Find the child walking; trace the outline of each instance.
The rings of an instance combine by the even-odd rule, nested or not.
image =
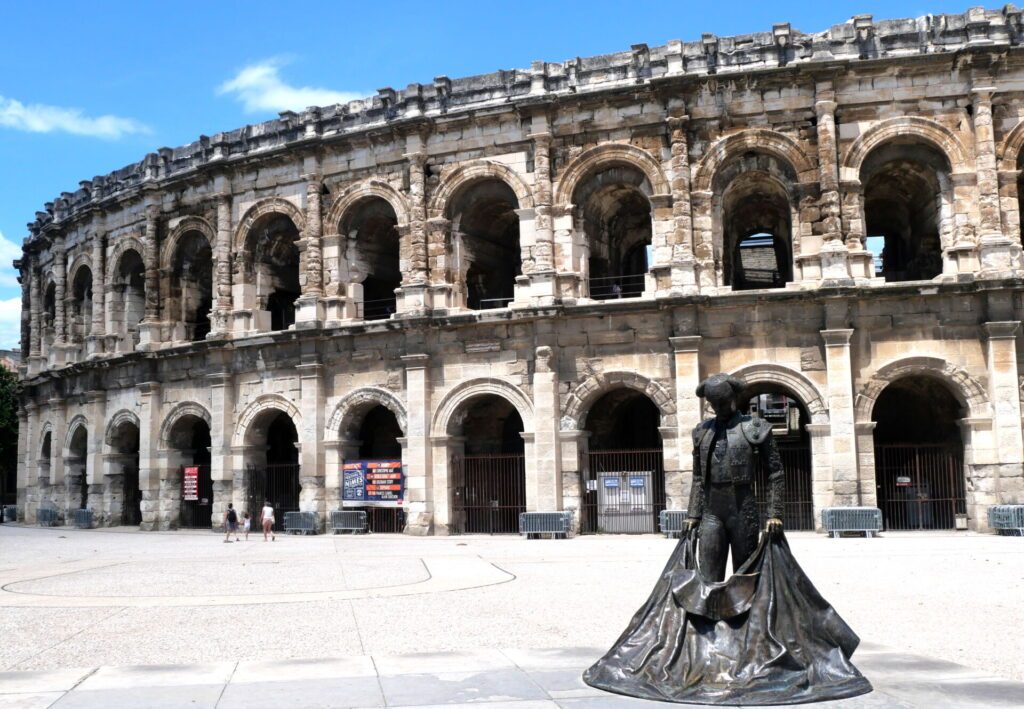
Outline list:
[[[243,529],[246,542],[251,528],[251,523],[250,512],[246,511],[243,517]]]

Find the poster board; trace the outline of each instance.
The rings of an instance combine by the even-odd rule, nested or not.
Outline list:
[[[198,488],[199,466],[186,466],[183,471],[183,499],[186,501],[199,501]]]
[[[342,507],[401,507],[404,501],[405,477],[401,461],[387,460],[346,461],[342,466]]]

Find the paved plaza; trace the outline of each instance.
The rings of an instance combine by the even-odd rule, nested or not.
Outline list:
[[[225,544],[211,532],[142,533],[125,529],[85,531],[1,525],[0,530],[0,706],[119,706],[129,697],[142,706],[170,706],[396,706],[508,701],[511,706],[626,706],[631,702],[584,687],[577,675],[611,644],[648,593],[675,543],[656,536],[607,536],[527,541],[516,537],[280,536],[271,544],[252,534],[248,542]],[[1023,628],[1024,539],[967,534],[888,534],[878,539],[828,539],[808,532],[788,535],[795,554],[816,585],[865,642],[853,659],[878,691],[837,706],[1019,706],[1024,704]]]

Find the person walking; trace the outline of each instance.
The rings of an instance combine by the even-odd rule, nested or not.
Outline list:
[[[262,527],[264,535],[264,541],[267,541],[267,536],[269,533],[271,537],[271,541],[277,541],[273,530],[273,526],[275,522],[274,509],[269,501],[265,501],[262,509],[261,516]]]
[[[226,534],[225,536],[224,543],[231,543],[230,537],[233,532],[236,538],[235,541],[239,541],[238,534],[238,519],[237,514],[233,507],[233,503],[229,503],[226,513],[225,512],[224,524]]]
[[[247,510],[243,516],[243,529],[245,540],[248,541],[248,537],[251,529],[251,518],[250,514]]]

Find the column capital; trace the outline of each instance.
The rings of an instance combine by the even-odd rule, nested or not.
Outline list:
[[[700,346],[703,338],[698,334],[693,336],[681,336],[669,337],[669,341],[675,353],[690,352],[699,352]]]
[[[428,354],[422,353],[415,353],[401,356],[401,360],[405,363],[407,369],[420,369],[424,368],[428,365],[430,357]]]
[[[850,340],[854,330],[852,329],[828,329],[819,331],[827,347],[828,346],[844,346],[849,345]]]
[[[829,99],[820,99],[815,102],[815,108],[816,116],[820,119],[823,115],[834,114],[837,107],[837,102]]]
[[[1020,321],[996,321],[983,323],[983,326],[988,340],[1015,339],[1021,324]]]
[[[868,421],[866,422],[859,422],[855,423],[855,430],[858,435],[871,435],[877,426],[877,422],[873,421]]]

